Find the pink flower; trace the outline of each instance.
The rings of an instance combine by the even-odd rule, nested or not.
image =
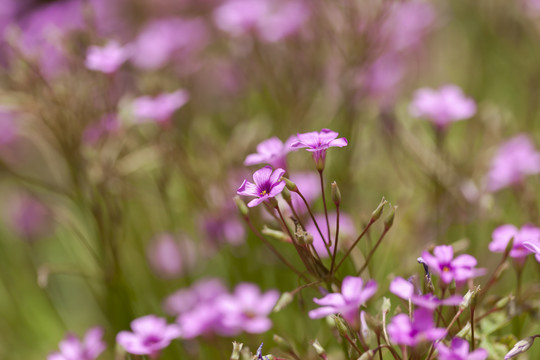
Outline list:
[[[176,111],[187,103],[189,99],[189,94],[183,90],[179,90],[174,92],[161,94],[155,97],[145,96],[137,98],[133,101],[133,112],[138,122],[142,123],[143,122],[154,121],[160,123],[168,123],[175,111]]]
[[[347,139],[343,138],[337,139],[338,133],[328,129],[323,129],[319,132],[312,132],[300,134],[297,134],[297,140],[291,144],[291,148],[294,149],[306,148],[306,150],[313,153],[313,157],[317,166],[320,171],[324,169],[326,153],[327,149],[331,147],[344,147],[348,145]]]
[[[540,155],[536,150],[528,135],[522,134],[512,138],[501,145],[492,161],[491,166],[486,178],[486,186],[488,191],[495,192],[512,185],[517,185],[523,182],[526,176],[540,173]]]
[[[446,334],[446,330],[443,328],[435,328],[433,320],[433,315],[432,311],[424,308],[420,308],[414,311],[413,320],[410,320],[408,315],[403,314],[396,315],[388,326],[388,333],[392,342],[399,344],[410,346],[415,346],[424,340],[433,341],[441,339]]]
[[[223,317],[221,321],[221,332],[226,335],[235,335],[243,331],[250,333],[263,333],[269,330],[272,326],[272,322],[268,317],[277,301],[279,297],[279,292],[275,290],[270,290],[262,294],[257,285],[249,283],[242,283],[237,285],[233,294],[228,294],[220,296],[216,301],[216,306],[220,310]]]
[[[105,135],[116,133],[120,128],[120,122],[116,114],[111,113],[103,116],[97,124],[91,124],[84,130],[83,135],[83,142],[89,145],[94,145],[102,139]]]
[[[450,246],[443,245],[435,247],[432,255],[425,251],[422,254],[422,258],[427,264],[431,270],[439,275],[443,283],[448,284],[454,280],[458,286],[467,280],[474,277],[479,276],[484,274],[484,269],[476,269],[477,261],[473,256],[464,254],[454,258],[453,248]]]
[[[484,360],[487,358],[488,354],[486,350],[481,348],[469,353],[469,342],[463,339],[457,337],[453,337],[450,348],[441,343],[437,343],[436,347],[438,351],[438,360]]]
[[[419,307],[426,308],[433,311],[439,306],[443,305],[452,306],[459,305],[463,301],[463,297],[455,295],[445,299],[439,299],[432,294],[420,295],[414,293],[414,285],[408,281],[400,277],[396,277],[390,284],[390,292],[406,300],[410,299],[412,303]]]
[[[538,262],[540,262],[540,241],[536,240],[538,241],[527,241],[523,242],[523,246],[528,250],[536,254],[535,257]]]
[[[28,240],[32,240],[40,236],[42,236],[51,230],[53,221],[52,211],[39,199],[31,195],[24,194],[15,197],[9,203],[9,209],[7,213],[8,222],[16,233],[20,236]]]
[[[160,276],[169,279],[179,277],[186,271],[193,267],[194,263],[193,259],[196,257],[194,245],[192,240],[185,237],[178,241],[173,234],[167,233],[157,235],[153,238],[149,245],[147,253],[150,265],[154,272]]]
[[[3,108],[0,108],[0,147],[5,146],[12,144],[17,137],[17,133],[18,131],[16,115],[13,112]]]
[[[275,168],[286,168],[286,155],[291,151],[290,146],[295,139],[294,137],[290,137],[284,144],[278,137],[273,137],[262,142],[257,145],[257,153],[251,154],[247,156],[244,162],[245,166],[260,164],[268,164]]]
[[[99,327],[95,327],[88,330],[85,335],[84,339],[82,342],[74,335],[68,334],[64,340],[59,343],[60,352],[53,353],[48,356],[46,360],[94,360],[105,350],[106,346],[102,339],[103,335],[103,329]]]
[[[498,226],[492,233],[492,241],[488,247],[491,252],[504,252],[508,244],[512,238],[514,239],[512,247],[510,251],[509,256],[521,262],[525,260],[525,257],[531,253],[530,248],[523,243],[528,242],[534,244],[540,241],[540,228],[530,225],[524,225],[521,229],[509,224]]]
[[[354,223],[348,214],[340,212],[340,219],[339,244],[343,245],[343,241],[348,238],[349,239],[356,235],[356,231]],[[328,252],[324,243],[315,225],[311,219],[306,225],[306,231],[313,236],[313,245],[319,256],[322,258],[328,257]],[[329,252],[333,253],[335,242],[336,222],[337,214],[334,212],[328,212],[328,218],[330,223],[331,241],[332,245]],[[315,214],[315,219],[327,241],[326,219],[324,214]]]
[[[175,324],[167,324],[166,319],[157,317],[154,315],[148,315],[134,320],[131,323],[132,332],[124,331],[118,333],[116,339],[117,343],[124,347],[127,352],[138,355],[149,355],[156,358],[161,350],[167,347],[173,339],[180,337],[181,333],[180,328]]]
[[[276,196],[282,191],[285,186],[285,182],[280,180],[285,172],[283,169],[276,169],[274,172],[270,166],[266,166],[256,171],[253,175],[254,184],[245,180],[237,191],[237,194],[245,196],[252,196],[257,197],[248,203],[248,207],[253,207],[258,205],[264,201],[267,201]]]
[[[345,320],[353,326],[357,327],[359,319],[359,311],[361,306],[374,295],[377,289],[377,285],[375,281],[371,280],[364,286],[362,278],[360,277],[346,276],[343,281],[341,288],[341,293],[330,293],[320,299],[314,298],[313,301],[322,307],[310,311],[308,315],[313,319],[321,318],[333,314],[341,314]]]
[[[443,129],[453,122],[470,118],[476,113],[476,105],[473,99],[465,97],[461,89],[454,85],[446,85],[437,90],[427,88],[416,90],[413,101],[410,107],[410,112],[412,116],[426,118],[432,122],[439,128]]]
[[[87,51],[85,64],[88,69],[102,72],[107,74],[111,74],[117,71],[130,56],[130,48],[126,46],[121,46],[117,41],[109,41],[104,47],[94,46],[90,46]]]
[[[179,315],[193,309],[198,305],[204,303],[211,303],[219,296],[226,293],[227,289],[221,280],[217,278],[205,278],[196,282],[189,289],[180,289],[165,299],[164,307],[167,312],[172,315]]]

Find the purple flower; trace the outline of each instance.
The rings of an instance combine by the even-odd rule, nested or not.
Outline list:
[[[411,302],[417,306],[431,310],[435,310],[439,306],[443,305],[452,306],[459,305],[463,301],[463,297],[455,295],[445,299],[439,299],[432,294],[421,295],[415,294],[414,285],[410,282],[400,277],[396,277],[390,284],[390,292],[406,300],[411,300]]]
[[[181,241],[177,240],[173,234],[168,233],[159,234],[153,238],[149,245],[147,253],[149,263],[154,272],[161,277],[169,279],[178,277],[193,267],[196,256],[194,245],[192,240],[186,237],[182,238]]]
[[[237,191],[237,194],[245,196],[254,196],[257,198],[252,200],[248,203],[248,207],[253,207],[278,195],[282,191],[285,186],[285,182],[280,180],[285,172],[286,171],[280,168],[273,171],[269,165],[256,171],[253,175],[254,184],[245,180]]]
[[[263,333],[269,330],[272,326],[272,322],[268,317],[277,301],[279,297],[279,292],[275,290],[270,290],[262,294],[257,285],[249,283],[242,283],[237,285],[233,294],[226,294],[219,297],[216,301],[216,306],[221,312],[222,316],[220,332],[225,335],[235,335],[243,331],[250,333]]]
[[[423,308],[420,308],[414,311],[413,320],[412,322],[407,314],[402,314],[396,315],[388,326],[388,333],[392,342],[399,344],[410,346],[415,346],[419,343],[426,340],[433,341],[441,339],[446,334],[446,330],[443,328],[434,328],[433,315],[431,310]]]
[[[177,321],[182,331],[183,337],[187,339],[192,339],[201,336],[209,335],[217,333],[223,335],[234,335],[228,333],[228,329],[222,325],[223,314],[215,302],[205,302],[196,305],[194,308],[179,315]]]
[[[491,166],[486,178],[486,187],[488,191],[495,192],[509,186],[522,184],[526,176],[540,173],[540,153],[538,153],[528,135],[522,134],[512,138],[501,145],[492,161]]]
[[[454,85],[446,85],[437,90],[426,88],[420,89],[415,92],[414,98],[410,108],[411,115],[417,117],[424,117],[434,123],[438,128],[443,129],[453,122],[470,118],[476,113],[476,105],[474,100],[466,97],[460,88]]]
[[[251,154],[247,156],[244,162],[245,166],[260,164],[268,164],[275,168],[286,168],[286,155],[291,151],[290,146],[295,139],[294,137],[290,137],[284,144],[278,137],[273,137],[266,140],[257,145],[257,153]]]
[[[133,113],[139,123],[153,121],[160,123],[165,123],[169,122],[174,112],[187,103],[189,99],[189,94],[183,90],[179,90],[174,92],[161,94],[155,97],[145,96],[138,98],[133,101]]]
[[[348,145],[347,139],[343,138],[337,139],[338,133],[328,129],[322,129],[321,132],[312,132],[300,134],[297,134],[297,140],[291,144],[291,148],[294,149],[306,148],[306,150],[313,153],[313,157],[317,166],[317,169],[321,171],[324,169],[326,150],[331,147],[344,147]]]
[[[333,314],[341,314],[345,320],[353,326],[358,327],[359,315],[359,310],[362,305],[376,293],[377,285],[375,281],[371,280],[364,285],[361,277],[346,276],[342,282],[341,293],[330,293],[320,299],[314,298],[313,301],[322,307],[310,311],[308,315],[313,319],[321,318]]]
[[[99,327],[95,327],[88,330],[85,335],[84,340],[81,342],[74,334],[68,334],[65,339],[60,342],[59,345],[60,352],[53,353],[48,356],[46,360],[94,360],[105,350],[106,346],[102,339],[103,335],[103,329]]]
[[[498,226],[492,233],[492,241],[488,247],[491,252],[504,252],[509,242],[513,237],[514,241],[509,256],[521,262],[525,261],[525,257],[531,253],[528,247],[523,244],[526,242],[535,243],[540,242],[540,228],[530,225],[524,225],[521,229],[509,224]]]
[[[536,254],[535,257],[538,262],[540,262],[540,241],[536,240],[538,241],[527,241],[523,242],[523,246],[528,250]]]
[[[28,240],[33,240],[36,238],[45,234],[51,230],[53,221],[52,212],[41,200],[31,195],[25,194],[14,197],[12,201],[8,202],[8,209],[9,213],[7,215],[9,224],[18,235]]]
[[[477,261],[473,256],[464,254],[454,258],[453,250],[452,246],[443,245],[435,247],[432,255],[425,251],[422,253],[422,257],[432,271],[438,274],[443,282],[443,283],[448,284],[455,280],[458,286],[467,280],[474,277],[479,276],[484,274],[484,269],[476,269]]]
[[[218,245],[229,244],[233,246],[237,246],[243,244],[245,240],[245,229],[242,221],[238,219],[235,213],[229,210],[214,214],[205,214],[201,220],[201,227],[212,245]]]
[[[18,128],[16,119],[16,115],[11,111],[0,107],[0,147],[8,145],[14,142],[17,137]]]
[[[488,354],[486,350],[481,348],[469,353],[469,342],[463,339],[457,337],[453,337],[450,348],[441,343],[437,343],[436,347],[438,351],[438,360],[484,360],[487,358]]]
[[[212,302],[217,297],[227,292],[227,289],[221,280],[217,278],[205,278],[196,282],[189,289],[180,289],[165,299],[164,307],[167,312],[172,315],[178,315],[193,310],[197,305]]]
[[[138,355],[149,355],[152,357],[157,357],[160,351],[168,346],[173,339],[180,337],[181,333],[179,326],[175,324],[167,324],[166,319],[158,317],[154,315],[149,315],[133,320],[131,323],[132,332],[124,331],[118,333],[116,339],[117,343],[124,347],[127,352]]]
[[[356,231],[354,223],[348,214],[342,212],[340,215],[340,221],[339,244],[343,245],[345,239],[351,239],[356,233]],[[319,256],[323,258],[328,257],[328,252],[324,243],[315,225],[311,219],[306,225],[306,231],[313,236],[313,245]],[[332,245],[330,248],[331,254],[333,252],[335,242],[336,222],[337,216],[335,212],[329,212],[328,217],[330,224],[330,228]],[[326,219],[324,214],[315,214],[315,218],[326,240],[327,235],[326,230]]]
[[[90,46],[87,51],[85,64],[88,69],[102,72],[107,74],[111,74],[117,71],[128,58],[130,55],[130,48],[126,46],[121,46],[117,41],[109,41],[104,47],[94,46]]]

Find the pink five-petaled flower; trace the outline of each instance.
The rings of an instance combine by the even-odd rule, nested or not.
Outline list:
[[[524,247],[530,251],[536,254],[535,257],[538,262],[540,262],[540,241],[525,241],[523,244]]]
[[[95,327],[88,330],[85,335],[84,339],[82,342],[75,336],[71,334],[68,334],[65,339],[60,342],[59,345],[60,352],[50,354],[47,358],[47,360],[94,360],[105,350],[106,346],[102,339],[103,335],[103,329],[99,327]]]
[[[262,293],[256,284],[248,283],[241,283],[236,286],[233,294],[225,294],[219,297],[216,301],[216,306],[222,314],[220,333],[227,335],[236,335],[243,331],[250,333],[263,333],[269,330],[272,326],[272,322],[268,317],[280,296],[278,290],[272,290]]]
[[[160,123],[165,123],[169,122],[174,112],[187,103],[189,99],[189,94],[183,90],[178,90],[171,93],[164,93],[157,96],[156,97],[144,96],[137,98],[133,101],[133,113],[137,119],[138,123],[153,121]]]
[[[526,176],[540,173],[540,153],[538,153],[528,135],[522,134],[512,138],[501,145],[492,161],[490,169],[486,177],[486,187],[488,191],[495,192],[509,186],[522,184]]]
[[[254,184],[245,180],[237,191],[237,194],[245,196],[254,196],[257,198],[252,200],[248,203],[248,207],[253,207],[280,194],[285,186],[285,181],[280,180],[286,170],[279,168],[273,171],[270,166],[266,166],[254,172],[253,176]]]
[[[460,88],[454,85],[446,85],[437,90],[426,88],[420,89],[415,92],[414,98],[410,108],[410,114],[416,117],[424,117],[431,121],[436,126],[440,129],[446,128],[450,123],[471,118],[476,112],[476,105],[474,100],[466,97]]]
[[[341,288],[341,293],[330,293],[320,299],[314,297],[313,301],[317,304],[323,307],[309,311],[309,317],[313,319],[321,318],[333,314],[341,314],[348,323],[357,328],[359,319],[359,310],[362,305],[376,293],[377,285],[375,281],[371,280],[364,285],[361,277],[346,276],[343,281]]]
[[[291,151],[290,146],[293,141],[295,141],[295,137],[290,137],[284,144],[278,137],[272,137],[262,142],[257,145],[257,153],[251,154],[247,156],[244,162],[245,166],[260,164],[268,164],[275,168],[286,168],[286,155]]]
[[[338,133],[328,129],[323,129],[319,132],[313,132],[297,134],[297,140],[291,144],[291,148],[294,149],[306,148],[307,151],[312,152],[318,171],[323,171],[325,164],[326,150],[331,147],[344,147],[348,145],[346,138],[337,138]]]
[[[432,294],[421,295],[415,294],[414,285],[410,282],[400,277],[396,277],[390,284],[390,292],[406,300],[411,300],[411,302],[417,306],[431,310],[435,310],[437,307],[442,305],[451,306],[459,305],[463,301],[463,297],[457,295],[451,296],[445,299],[439,299]]]
[[[126,46],[121,46],[117,41],[109,41],[104,47],[94,46],[90,46],[87,51],[85,65],[88,69],[102,72],[106,74],[111,74],[117,71],[130,55],[130,48]]]
[[[158,317],[154,315],[148,315],[136,319],[131,322],[131,327],[134,332],[122,331],[117,334],[116,340],[118,344],[124,347],[127,352],[138,355],[148,355],[154,358],[157,357],[160,351],[168,346],[173,339],[180,337],[181,333],[179,326],[175,324],[167,324],[166,319]]]
[[[439,360],[484,360],[487,358],[488,354],[486,350],[481,348],[469,353],[469,342],[463,339],[457,337],[453,337],[450,348],[441,343],[437,343],[436,346],[439,354],[438,357]]]
[[[419,343],[426,340],[434,341],[442,338],[445,334],[446,330],[442,328],[434,328],[433,315],[431,310],[423,308],[420,308],[414,311],[413,320],[412,322],[407,314],[402,314],[396,315],[388,326],[388,333],[392,342],[399,344],[410,346],[415,346]]]
[[[443,283],[448,284],[455,280],[456,285],[460,285],[469,279],[484,274],[484,269],[476,269],[477,261],[473,256],[464,254],[454,258],[454,255],[452,246],[443,245],[435,247],[432,255],[425,251],[422,253],[422,257],[432,271],[439,275]]]
[[[513,237],[514,240],[512,246],[512,248],[509,253],[509,256],[515,259],[519,262],[524,262],[526,256],[535,251],[530,251],[530,247],[525,245],[526,242],[534,244],[540,243],[540,228],[530,225],[525,225],[521,227],[521,229],[509,224],[498,226],[492,233],[492,241],[488,247],[491,252],[504,252],[508,244]]]

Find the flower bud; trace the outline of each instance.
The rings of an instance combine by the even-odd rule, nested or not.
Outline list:
[[[495,305],[498,308],[502,308],[507,306],[510,301],[512,297],[511,295],[509,296],[507,296],[497,301]]]
[[[376,209],[372,212],[371,222],[373,222],[377,221],[380,217],[383,211],[384,207],[387,203],[387,202],[384,197],[383,197],[380,203]]]
[[[288,203],[292,202],[291,201],[291,194],[289,190],[285,187],[282,191],[281,194],[284,200]]]
[[[480,286],[477,286],[473,289],[468,291],[465,295],[463,299],[463,300],[459,306],[460,310],[465,310],[465,309],[470,307],[474,307],[476,303],[476,296],[477,294],[480,290]]]
[[[393,206],[390,213],[385,220],[384,223],[385,230],[389,230],[392,226],[394,221],[395,212],[397,208],[397,206]]]
[[[468,323],[456,334],[456,337],[465,338],[467,338],[471,333],[471,326],[470,322],[466,322]]]
[[[333,201],[336,206],[340,206],[339,205],[341,201],[341,194],[338,186],[336,182],[334,180],[331,185],[331,196]]]
[[[391,308],[391,302],[389,298],[383,297],[383,302],[381,307],[381,311],[384,313],[388,313]]]
[[[284,351],[286,352],[290,352],[294,351],[293,347],[292,346],[288,341],[276,334],[274,334],[273,337],[274,342],[276,343],[278,347],[279,347]]]
[[[293,301],[294,297],[291,293],[287,292],[284,292],[280,297],[274,307],[273,312],[278,312],[280,311],[287,306]]]
[[[262,234],[279,241],[286,242],[290,242],[290,238],[286,234],[281,231],[272,229],[269,228],[265,225],[262,230]]]
[[[375,352],[374,351],[370,349],[362,354],[357,360],[370,360],[374,358]]]
[[[298,188],[296,184],[287,178],[283,177],[280,179],[283,181],[285,181],[287,189],[293,192],[298,192]]]
[[[517,342],[511,350],[505,355],[504,360],[510,359],[518,355],[527,351],[532,345],[536,337],[540,336],[540,335],[535,335],[537,336],[531,336],[521,340]]]
[[[230,360],[239,360],[240,358],[240,351],[242,350],[243,344],[241,343],[233,342],[233,351],[231,355]]]
[[[233,199],[241,215],[246,218],[248,217],[248,209],[246,205],[242,199],[238,196],[234,196],[234,198]]]
[[[342,318],[339,316],[337,316],[333,315],[332,318],[334,321],[335,325],[338,330],[340,334],[344,336],[348,334],[348,329]]]
[[[314,348],[317,354],[325,357],[326,355],[326,351],[320,344],[317,339],[313,341],[312,345]]]

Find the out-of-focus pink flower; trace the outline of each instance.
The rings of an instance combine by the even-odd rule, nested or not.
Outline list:
[[[399,344],[410,346],[415,346],[421,342],[426,341],[435,341],[441,339],[446,334],[446,330],[443,328],[435,328],[432,311],[424,308],[420,308],[414,311],[413,320],[411,321],[408,315],[404,314],[396,315],[388,326],[388,334],[392,342]]]
[[[318,175],[312,172],[303,172],[301,173],[290,173],[289,179],[295,183],[302,194],[310,206],[321,194],[320,180]],[[295,210],[299,215],[307,213],[307,208],[304,202],[300,196],[296,192],[291,192],[291,201],[293,206]]]
[[[523,182],[526,176],[540,173],[540,154],[536,150],[533,143],[527,134],[521,134],[512,138],[501,145],[492,161],[491,166],[486,178],[486,186],[488,191],[495,192],[512,185],[517,185]]]
[[[150,265],[156,274],[164,278],[175,278],[180,276],[190,269],[194,265],[195,253],[195,249],[192,240],[186,237],[182,238],[182,244],[180,244],[180,240],[175,238],[174,234],[166,233],[157,235],[153,238],[149,245],[147,254]]]
[[[530,17],[538,17],[540,14],[540,0],[521,0],[520,2],[523,8],[525,15],[529,16]]]
[[[99,327],[95,327],[88,330],[85,335],[84,340],[81,342],[74,334],[68,334],[65,339],[59,343],[59,349],[61,351],[48,355],[47,360],[94,360],[105,350],[106,346],[102,339],[103,335],[103,329]]]
[[[221,280],[217,278],[205,278],[196,282],[189,288],[185,289],[181,289],[166,298],[164,302],[164,307],[167,312],[168,313],[176,316],[189,311],[196,307],[197,305],[215,300],[218,296],[227,292],[227,289]]]
[[[175,324],[167,324],[166,319],[157,317],[154,315],[148,315],[131,321],[131,327],[134,332],[122,331],[117,334],[116,341],[128,352],[137,355],[149,355],[156,359],[161,350],[169,346],[171,341],[181,336],[181,332],[179,326]]]
[[[189,94],[184,90],[179,90],[171,93],[164,93],[155,97],[145,96],[137,98],[133,101],[133,113],[139,123],[153,121],[160,123],[168,123],[174,113],[188,102],[189,98]]]
[[[460,88],[454,85],[446,85],[437,90],[426,88],[420,89],[415,92],[414,98],[409,110],[412,116],[426,118],[439,128],[443,129],[453,122],[470,118],[476,113],[476,104],[472,99],[465,96]]]
[[[492,240],[488,247],[491,252],[504,252],[508,244],[513,237],[514,240],[509,255],[511,257],[520,262],[524,261],[526,256],[531,254],[529,247],[525,246],[525,242],[533,243],[534,244],[540,242],[540,228],[530,225],[525,225],[521,227],[521,229],[509,224],[498,226],[492,233]]]
[[[291,149],[299,149],[304,148],[308,151],[313,153],[313,157],[319,171],[324,170],[326,153],[327,149],[331,147],[344,147],[348,145],[346,138],[337,138],[338,133],[328,129],[323,129],[319,132],[313,132],[298,134],[296,141],[291,144]]]
[[[425,251],[422,254],[422,258],[432,271],[438,274],[443,283],[448,284],[455,280],[457,286],[462,284],[467,280],[474,277],[483,275],[485,273],[485,269],[476,269],[477,261],[473,256],[466,254],[460,255],[454,259],[453,246],[441,245],[434,248],[432,255]]]
[[[404,76],[405,70],[404,60],[400,57],[393,54],[383,54],[365,68],[362,68],[357,78],[358,84],[373,98],[383,105],[390,104],[394,102],[397,96],[399,88],[399,84]]]
[[[284,144],[278,137],[272,137],[262,142],[257,145],[257,153],[251,154],[246,157],[244,164],[247,166],[259,164],[266,164],[270,165],[274,168],[281,168],[286,169],[286,155],[291,151],[290,146],[295,140],[295,137],[290,137]]]
[[[136,66],[143,69],[158,69],[168,64],[172,61],[183,61],[195,54],[206,46],[208,42],[208,31],[203,21],[199,19],[163,18],[151,22],[146,25],[133,43],[132,63]]]
[[[17,122],[16,116],[13,112],[5,109],[0,108],[0,147],[8,145],[12,143],[17,138],[17,134],[18,130],[16,120]]]
[[[254,184],[245,180],[237,191],[237,195],[248,196],[252,196],[257,197],[248,203],[248,207],[254,207],[265,201],[267,201],[281,193],[285,185],[284,181],[280,180],[285,172],[285,170],[279,168],[273,171],[269,165],[256,171],[253,175]]]
[[[438,360],[484,360],[488,357],[488,352],[484,349],[481,348],[469,353],[469,342],[463,339],[457,337],[453,337],[450,348],[439,342],[435,345],[438,351]]]
[[[354,223],[348,214],[341,212],[340,217],[339,244],[343,245],[345,239],[351,239],[356,233]],[[306,225],[306,231],[313,236],[313,245],[319,256],[322,258],[328,257],[328,253],[325,244],[311,218]],[[328,212],[328,218],[330,223],[331,241],[330,253],[333,253],[335,244],[336,222],[337,216],[336,212]],[[324,214],[315,214],[314,217],[326,240],[328,241],[327,236],[326,218]]]
[[[527,241],[523,242],[523,245],[526,249],[535,254],[535,257],[538,262],[540,262],[540,240],[535,240],[537,241]]]
[[[115,73],[130,56],[130,46],[121,46],[117,41],[109,41],[104,47],[95,46],[91,46],[88,48],[85,62],[86,67],[91,70],[98,71],[108,74]]]
[[[442,305],[451,306],[459,305],[463,301],[463,297],[455,295],[441,300],[432,294],[420,295],[414,293],[414,285],[408,281],[400,277],[396,277],[390,284],[390,292],[406,300],[410,299],[412,303],[420,307],[435,310],[437,307]]]
[[[296,33],[309,18],[309,10],[306,4],[301,1],[290,0],[292,1],[275,2],[266,0],[228,0],[215,10],[214,15],[214,19],[217,27],[233,36],[239,36],[252,33],[259,36],[261,40],[269,42],[276,42]]]
[[[322,307],[310,311],[308,315],[313,319],[321,318],[333,314],[341,314],[343,317],[351,326],[358,327],[360,307],[376,293],[377,285],[375,281],[371,280],[364,285],[363,281],[361,277],[346,276],[342,282],[341,293],[330,293],[320,299],[314,297],[313,301]]]
[[[83,135],[83,142],[89,145],[94,145],[106,135],[116,133],[120,128],[121,124],[119,119],[116,114],[105,114],[100,120],[97,124],[91,124],[84,130]]]
[[[14,231],[20,236],[28,240],[32,240],[47,233],[52,227],[52,211],[40,200],[36,197],[24,194],[15,197],[8,203],[8,207],[6,210],[8,221]]]
[[[235,335],[243,331],[250,333],[263,333],[269,330],[272,326],[272,322],[268,317],[277,301],[279,297],[279,292],[275,290],[270,290],[262,294],[257,284],[247,283],[242,283],[237,285],[233,294],[228,294],[220,296],[216,301],[216,305],[220,310],[223,317],[221,321],[221,332],[226,335]]]
[[[229,244],[235,246],[242,244],[245,240],[245,229],[242,222],[235,213],[230,210],[225,210],[221,213],[216,215],[208,214],[204,215],[201,221],[201,226],[206,235],[211,242],[212,243],[218,245]]]

